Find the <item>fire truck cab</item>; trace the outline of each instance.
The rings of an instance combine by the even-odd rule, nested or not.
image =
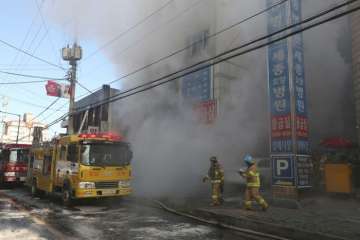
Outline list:
[[[41,193],[51,193],[61,195],[65,205],[70,205],[73,200],[83,198],[92,198],[117,197],[129,195],[132,191],[130,186],[131,170],[130,161],[131,163],[132,154],[129,143],[125,142],[121,136],[108,133],[100,133],[96,134],[82,134],[63,136],[51,143],[45,143],[40,146],[31,148],[31,156],[29,160],[29,169],[27,182],[31,187],[32,196]]]
[[[25,182],[27,173],[27,165],[29,157],[29,153],[31,145],[21,144],[8,144],[1,147],[0,160],[0,185],[9,184],[21,184]]]

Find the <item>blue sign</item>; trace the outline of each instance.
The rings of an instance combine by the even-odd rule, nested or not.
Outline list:
[[[309,125],[308,121],[307,110],[305,80],[304,60],[303,39],[302,32],[292,37],[292,55],[293,67],[292,71],[293,75],[294,91],[296,121],[297,154],[310,154],[309,133]],[[301,0],[292,0],[290,4],[291,14],[291,20],[292,24],[300,22],[302,14],[301,9]],[[296,29],[301,28],[301,26],[297,26]]]
[[[295,159],[294,155],[273,155],[272,157],[271,155],[272,169],[272,177],[273,185],[282,185],[291,186],[295,185]]]
[[[306,101],[305,86],[305,76],[304,65],[303,42],[303,38],[301,33],[300,33],[292,37],[292,52],[293,70],[295,98],[296,114],[302,116],[307,117]],[[301,21],[301,4],[300,0],[291,0],[291,20],[293,24],[297,23]],[[300,26],[297,26],[296,29],[300,28]]]
[[[271,151],[272,155],[273,185],[282,185],[303,187],[311,185],[308,175],[311,162],[311,158],[301,157],[297,154],[309,154],[310,150],[309,143],[309,128],[308,124],[305,81],[303,38],[301,33],[290,38],[271,44],[268,48],[268,65],[269,91],[271,115]],[[293,0],[284,3],[270,10],[268,16],[268,30],[269,34],[282,29],[291,24],[300,22],[302,17],[301,6],[301,0]],[[279,1],[273,0],[267,0],[269,8]],[[272,37],[272,39],[279,37],[279,35]],[[302,27],[298,26],[294,29],[299,29]]]
[[[290,114],[291,109],[290,98],[289,77],[288,54],[288,49],[287,42],[282,41],[282,42],[271,45],[268,49],[268,59],[269,79],[271,110],[272,115],[282,115],[282,116]]]
[[[270,105],[272,126],[271,141],[271,153],[291,153],[293,149],[291,113],[291,101],[289,71],[289,53],[287,40],[282,40],[282,41],[272,44],[268,48],[268,69],[269,87]],[[285,27],[287,22],[287,17],[286,4],[281,5],[269,11],[268,20],[268,32],[271,33],[279,30]],[[273,5],[275,1],[268,1],[268,5]],[[284,119],[289,119],[284,126]]]
[[[271,145],[271,149],[272,153],[290,153],[292,150],[292,140],[290,139],[273,139]]]
[[[183,78],[182,83],[182,93],[184,98],[187,99],[195,101],[203,101],[210,100],[211,96],[211,67],[210,67],[203,69],[196,72],[188,75]]]
[[[268,14],[268,29],[269,33],[271,33],[279,30],[285,27],[286,27],[288,18],[286,9],[287,5],[286,4],[282,4],[278,6],[271,9]],[[270,7],[278,3],[278,1],[276,0],[268,0],[267,3],[268,7]]]

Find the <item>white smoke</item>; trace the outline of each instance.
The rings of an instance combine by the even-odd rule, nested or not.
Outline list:
[[[209,166],[209,156],[217,155],[229,176],[241,165],[241,157],[247,152],[257,155],[265,156],[269,155],[269,115],[268,111],[266,49],[262,49],[250,54],[232,59],[215,67],[215,76],[218,80],[214,90],[220,104],[218,120],[211,126],[199,124],[194,116],[192,106],[184,103],[179,93],[181,81],[174,82],[115,103],[118,107],[116,113],[119,129],[126,131],[134,151],[134,172],[137,192],[151,194],[183,194],[208,189],[200,181]],[[187,45],[194,34],[207,30],[212,34],[217,31],[255,13],[265,7],[265,0],[238,1],[234,0],[174,0],[161,11],[146,22],[100,51],[112,62],[121,76]],[[333,109],[324,109],[321,104],[325,100],[339,103],[347,89],[349,69],[335,49],[338,32],[345,22],[338,22],[304,35],[305,43],[306,71],[310,110],[311,124],[312,130],[317,139],[327,134],[327,130],[320,130],[324,119],[341,116],[334,108],[343,109],[343,104],[335,105],[325,103]],[[53,2],[46,15],[61,28],[65,22],[70,22],[63,30],[80,42],[91,39],[100,46],[168,2],[159,0],[103,1],[62,0]],[[195,60],[211,56],[229,49],[256,37],[266,34],[266,15],[256,18],[209,41],[209,50]],[[192,63],[195,59],[189,59],[187,50],[185,52],[124,80],[122,86],[129,87],[151,80],[177,70]],[[306,17],[337,1],[322,1],[322,4],[313,5],[314,1],[306,0],[304,4]],[[318,96],[322,92],[321,85],[335,83],[336,93]],[[343,126],[331,128],[334,133],[341,133],[345,131]],[[95,65],[100,64],[95,57],[88,59]],[[324,34],[328,35],[327,44],[323,44]],[[326,69],[330,72],[325,73],[319,69]]]

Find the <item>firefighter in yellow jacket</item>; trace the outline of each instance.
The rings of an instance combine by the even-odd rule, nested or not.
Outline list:
[[[247,210],[251,210],[252,208],[252,200],[254,200],[261,206],[264,211],[268,209],[268,205],[259,192],[260,184],[260,174],[257,169],[256,164],[254,160],[251,155],[247,154],[244,158],[244,162],[246,163],[247,167],[246,171],[240,171],[239,174],[245,178],[247,182],[245,196],[244,208]]]
[[[218,162],[216,157],[214,156],[210,158],[211,164],[209,171],[208,170],[208,175],[203,178],[203,182],[205,182],[208,180],[210,180],[212,188],[212,205],[215,206],[221,205],[223,202],[223,198],[222,193],[223,195],[224,176],[224,172],[222,168]]]

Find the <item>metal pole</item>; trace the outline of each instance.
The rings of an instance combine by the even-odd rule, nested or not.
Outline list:
[[[74,132],[73,116],[75,101],[75,90],[76,78],[76,74],[77,64],[75,60],[71,60],[73,61],[70,61],[71,68],[70,73],[70,95],[69,110],[70,116],[69,114],[68,125],[68,134],[73,134]]]
[[[17,135],[16,140],[16,144],[18,144],[19,134],[21,119],[21,115],[18,115],[18,119],[19,117],[18,122]]]
[[[82,55],[82,50],[75,42],[71,48],[68,46],[62,49],[62,54],[63,58],[65,61],[69,61],[69,63],[71,67],[69,72],[70,90],[69,109],[69,113],[67,131],[68,134],[74,134],[74,116],[73,116],[75,108],[75,91],[76,77],[77,65],[77,61],[81,59]]]

